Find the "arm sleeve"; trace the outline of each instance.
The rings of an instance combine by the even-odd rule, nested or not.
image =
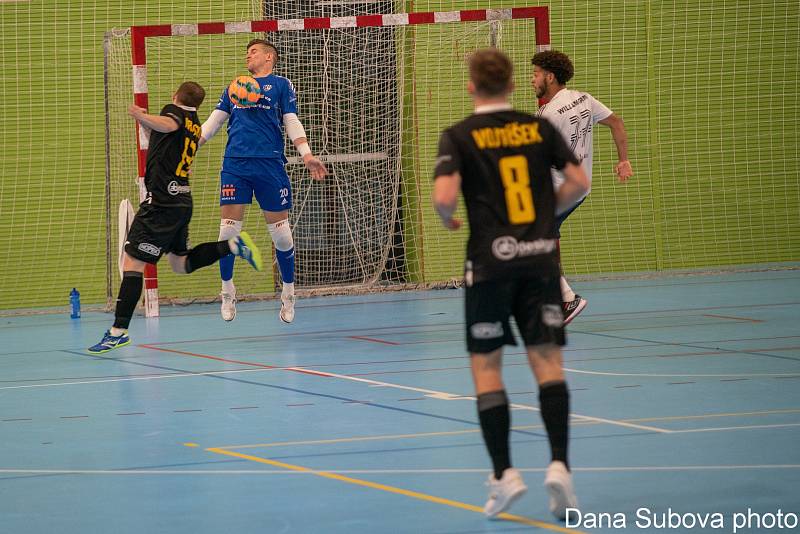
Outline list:
[[[434,179],[439,176],[449,175],[461,170],[461,159],[456,145],[449,130],[445,130],[440,137],[438,152],[434,167]]]
[[[202,125],[202,132],[201,136],[207,141],[213,137],[228,118],[229,114],[219,109],[214,109],[207,120]]]
[[[590,95],[589,95],[589,103],[592,113],[592,120],[594,124],[609,117],[613,113],[610,109]]]
[[[544,137],[547,141],[550,147],[551,165],[560,171],[565,167],[567,163],[572,163],[580,166],[580,162],[569,147],[561,134],[552,125],[547,119],[541,119],[542,121],[540,128]]]
[[[295,113],[285,113],[283,116],[283,122],[287,134],[292,141],[299,138],[306,137],[306,133],[302,124]]]

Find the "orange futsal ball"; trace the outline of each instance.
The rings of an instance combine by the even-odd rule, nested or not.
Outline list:
[[[228,88],[228,94],[233,104],[238,107],[253,107],[257,104],[261,96],[261,89],[259,83],[252,76],[239,76],[232,81]]]

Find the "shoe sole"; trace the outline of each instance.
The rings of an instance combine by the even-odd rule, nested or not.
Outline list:
[[[563,521],[566,517],[566,508],[571,507],[575,507],[568,497],[566,489],[563,483],[557,479],[552,481],[545,481],[544,485],[549,495],[556,503],[556,510],[552,512],[555,517]],[[564,511],[563,515],[559,512]]]
[[[588,303],[585,299],[581,299],[581,301],[577,307],[569,316],[564,319],[564,325],[568,325],[571,321],[581,313]]]
[[[486,516],[491,519],[495,519],[500,514],[504,512],[510,508],[513,504],[527,492],[527,487],[525,486],[519,491],[511,496],[501,508],[494,512],[488,512],[484,510]]]
[[[256,271],[262,271],[263,267],[263,263],[260,251],[255,244],[253,240],[247,232],[242,231],[239,236],[243,242],[251,251],[252,265]]]
[[[94,351],[87,349],[87,352],[91,354],[101,354],[109,352],[117,348],[118,348],[129,345],[131,343],[130,338],[129,340],[123,343],[118,344],[113,347],[106,349],[98,351]]]

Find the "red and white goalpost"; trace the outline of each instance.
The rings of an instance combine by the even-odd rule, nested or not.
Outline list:
[[[462,254],[462,243],[449,244],[430,223],[429,177],[439,132],[471,109],[464,88],[466,72],[464,60],[470,51],[483,46],[499,46],[511,56],[520,75],[516,96],[528,110],[535,99],[527,81],[532,53],[550,48],[548,7],[515,8],[416,13],[375,14],[235,22],[150,25],[109,32],[106,37],[111,205],[135,194],[129,185],[132,148],[130,122],[124,111],[130,101],[157,113],[182,80],[196,80],[208,90],[201,117],[207,116],[231,78],[244,73],[244,46],[251,38],[264,37],[276,43],[282,56],[275,72],[292,80],[297,89],[300,113],[313,149],[331,169],[330,179],[314,189],[297,157],[291,157],[288,167],[295,198],[291,217],[298,251],[297,275],[299,288],[383,286],[413,282],[432,283],[461,275],[444,260]],[[195,161],[192,180],[196,219],[203,217],[203,236],[215,232],[213,221],[218,218],[216,196],[224,140],[214,140]],[[212,298],[219,291],[214,283],[188,281],[182,277],[170,296],[183,299]],[[158,272],[152,265],[145,272],[145,314],[149,317],[159,316]],[[145,193],[143,183],[148,146],[147,130],[137,127],[135,162],[140,201]],[[255,295],[267,293],[272,289],[244,272],[236,278],[240,293]],[[297,155],[289,148],[287,156]]]

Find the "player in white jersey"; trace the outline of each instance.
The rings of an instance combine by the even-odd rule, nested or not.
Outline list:
[[[278,52],[274,45],[262,39],[254,39],[247,44],[246,63],[249,71],[259,84],[261,94],[257,105],[245,107],[234,105],[226,89],[222,94],[216,108],[202,127],[201,145],[212,138],[224,122],[228,121],[228,138],[221,173],[220,200],[221,213],[220,240],[237,236],[241,230],[246,205],[255,197],[261,208],[274,245],[282,282],[280,320],[290,324],[294,318],[294,274],[295,254],[293,238],[288,221],[288,211],[292,206],[291,185],[284,167],[287,161],[284,154],[284,129],[300,154],[313,179],[322,180],[327,173],[326,167],[311,152],[304,129],[297,116],[296,94],[293,86],[287,78],[274,74],[273,69],[278,60]],[[220,261],[220,272],[222,280],[221,313],[223,320],[230,321],[236,317],[236,295],[233,280],[233,262],[226,258]]]
[[[617,149],[618,159],[614,171],[620,182],[624,182],[634,174],[627,154],[627,136],[622,119],[588,93],[566,88],[566,83],[573,77],[574,69],[572,62],[566,54],[553,50],[537,53],[532,59],[534,69],[532,84],[538,98],[548,102],[539,107],[537,115],[549,120],[562,135],[579,160],[588,178],[591,188],[593,146],[592,141],[593,126],[598,123],[609,127]],[[565,322],[566,325],[586,307],[586,300],[575,294],[562,273],[561,284]],[[588,192],[570,209],[560,215],[557,220],[560,235],[560,226],[566,219],[585,199]],[[557,190],[564,181],[563,174],[554,168],[552,172],[554,184]]]

